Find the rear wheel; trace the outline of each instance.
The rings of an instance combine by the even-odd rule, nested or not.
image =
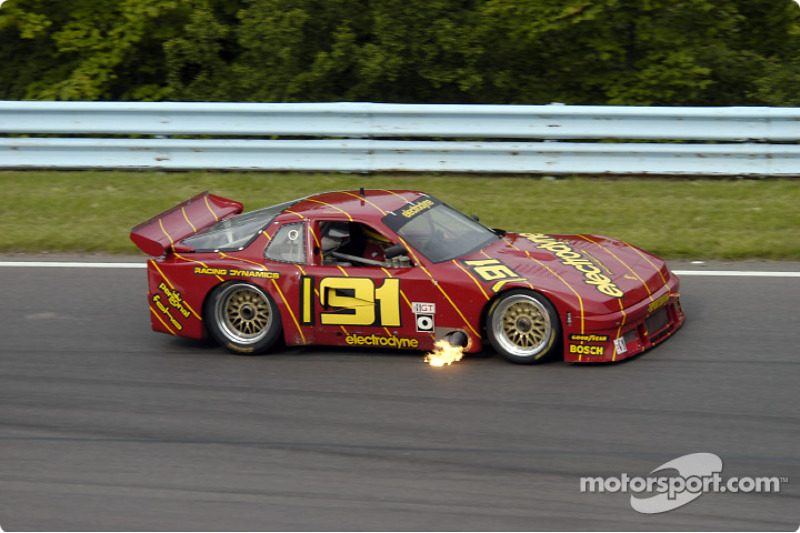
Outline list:
[[[553,353],[557,347],[560,334],[560,323],[554,307],[543,295],[530,291],[519,289],[502,294],[493,304],[487,315],[486,329],[489,340],[496,351],[512,362],[526,364],[541,362]]]
[[[274,345],[282,329],[280,316],[274,300],[262,289],[252,284],[240,282],[232,282],[220,286],[210,295],[206,305],[205,318],[209,332],[214,339],[234,353],[253,354],[263,353]]]

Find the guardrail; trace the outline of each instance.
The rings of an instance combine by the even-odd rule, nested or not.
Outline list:
[[[800,145],[792,144],[800,140],[800,109],[752,107],[713,108],[585,106],[422,105],[357,103],[299,104],[192,103],[28,102],[0,102],[0,161],[0,168],[87,168],[232,169],[373,172],[412,171],[507,173],[570,173],[800,176]]]

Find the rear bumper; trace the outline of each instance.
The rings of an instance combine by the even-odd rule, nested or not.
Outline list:
[[[646,299],[619,312],[592,318],[583,333],[576,331],[565,331],[564,340],[564,361],[569,362],[578,362],[583,363],[620,361],[637,355],[665,341],[683,325],[685,318],[680,302],[679,279],[670,272],[666,285]]]

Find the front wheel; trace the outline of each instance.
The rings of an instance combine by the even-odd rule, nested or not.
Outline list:
[[[486,329],[489,340],[496,351],[514,363],[529,364],[540,362],[553,353],[558,345],[557,341],[560,335],[560,322],[553,306],[544,296],[531,291],[516,289],[503,294],[494,302],[487,315]]]
[[[276,342],[282,328],[280,316],[274,300],[262,289],[249,283],[231,282],[220,286],[210,295],[206,305],[205,317],[209,333],[218,342],[234,353],[255,354],[266,352]]]

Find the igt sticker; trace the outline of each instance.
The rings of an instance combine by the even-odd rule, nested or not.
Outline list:
[[[415,316],[416,330],[418,332],[430,332],[434,331],[435,303],[416,302],[412,302],[412,310]]]
[[[413,302],[412,305],[412,310],[414,314],[435,314],[435,304],[431,303]]]

